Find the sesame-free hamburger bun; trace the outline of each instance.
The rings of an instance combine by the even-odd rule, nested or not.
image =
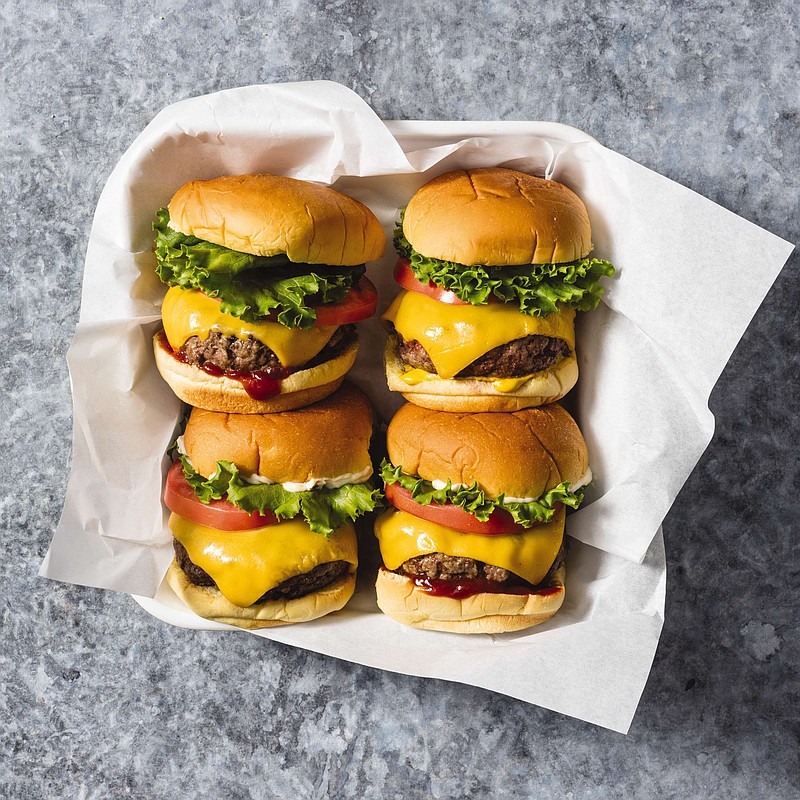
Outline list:
[[[466,265],[506,266],[568,262],[587,256],[592,248],[590,222],[585,206],[578,196],[563,184],[510,169],[484,168],[454,171],[438,176],[420,188],[407,205],[403,221],[404,234],[415,250],[426,256]]]
[[[354,266],[381,258],[385,245],[385,235],[375,215],[360,202],[328,187],[309,182],[276,175],[257,174],[219,177],[214,179],[190,181],[177,191],[168,205],[170,227],[177,231],[236,251],[259,256],[286,255],[291,262],[309,264]]]

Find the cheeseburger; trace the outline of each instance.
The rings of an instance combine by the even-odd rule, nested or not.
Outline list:
[[[387,431],[388,459],[381,465],[386,497],[391,506],[374,523],[383,562],[376,585],[379,608],[393,619],[418,628],[466,633],[496,633],[523,629],[543,622],[559,609],[564,599],[565,507],[577,508],[583,498],[581,490],[591,479],[585,442],[574,420],[557,404],[511,412],[487,413],[441,412],[407,404],[395,415]]]
[[[574,323],[575,311],[596,308],[603,290],[599,280],[614,273],[611,263],[588,257],[592,248],[589,217],[582,201],[565,185],[508,169],[476,169],[445,173],[425,185],[410,199],[394,237],[399,256],[394,275],[402,289],[383,317],[390,329],[385,356],[388,386],[415,404],[436,410],[465,411],[511,411],[554,401],[564,396],[577,381]]]
[[[363,393],[347,383],[328,398],[299,410],[261,415],[240,415],[193,409],[177,445],[178,457],[168,472],[164,502],[172,512],[169,523],[173,535],[175,556],[167,575],[168,584],[198,616],[246,628],[259,628],[315,619],[343,607],[353,593],[358,559],[354,518],[374,508],[378,494],[369,481],[373,470],[368,450],[372,423],[372,408]]]
[[[266,413],[297,408],[319,400],[336,390],[355,358],[358,346],[354,323],[374,314],[377,298],[375,287],[365,276],[365,262],[381,257],[386,239],[377,218],[362,204],[331,189],[313,183],[270,175],[246,175],[189,182],[177,191],[167,207],[157,213],[155,250],[159,278],[170,286],[162,306],[163,328],[154,338],[156,361],[160,372],[181,400],[209,410],[243,413]]]

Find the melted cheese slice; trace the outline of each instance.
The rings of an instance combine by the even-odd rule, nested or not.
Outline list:
[[[406,560],[419,556],[437,552],[452,556],[470,558],[507,569],[533,584],[540,583],[553,563],[563,540],[565,513],[563,508],[554,515],[550,523],[528,529],[524,533],[492,535],[463,533],[426,520],[422,520],[406,512],[394,509],[387,510],[375,521],[375,531],[385,566],[390,570],[396,570]]]
[[[528,335],[536,334],[565,340],[573,352],[575,343],[574,324],[575,310],[564,306],[551,315],[540,317],[523,314],[513,304],[493,303],[479,306],[445,304],[416,292],[400,291],[381,319],[391,322],[405,340],[418,340],[427,352],[439,376],[446,379],[452,378],[472,362],[494,348]]]
[[[218,301],[197,290],[184,289],[180,287],[171,287],[166,294],[162,306],[163,327],[172,350],[178,350],[190,337],[197,336],[204,341],[212,331],[246,340],[251,335],[274,352],[283,366],[290,367],[304,364],[318,354],[327,343],[338,326],[322,326],[304,330],[286,327],[276,322],[266,321],[251,323],[222,312]]]
[[[210,575],[223,595],[238,607],[249,607],[265,593],[289,578],[311,571],[318,565],[342,559],[356,567],[358,563],[356,533],[352,524],[345,524],[327,539],[323,535],[312,532],[304,521],[295,519],[264,527],[241,531],[223,531],[196,524],[174,513],[170,516],[169,525],[175,538],[185,547],[192,562]]]

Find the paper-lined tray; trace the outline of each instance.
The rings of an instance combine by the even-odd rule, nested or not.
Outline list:
[[[162,111],[124,154],[100,197],[87,252],[81,318],[69,356],[74,398],[74,457],[64,512],[41,572],[46,577],[133,593],[151,614],[186,627],[225,628],[190,615],[161,581],[172,554],[160,494],[167,449],[173,437],[181,406],[156,372],[149,344],[165,289],[155,276],[151,224],[155,212],[186,180],[250,172],[272,172],[329,184],[371,206],[390,236],[399,210],[418,187],[435,174],[458,167],[508,166],[563,181],[585,200],[592,223],[596,254],[619,268],[598,311],[580,316],[578,331],[579,385],[567,399],[587,438],[595,481],[582,508],[568,519],[568,534],[576,540],[569,557],[565,608],[545,625],[514,635],[463,637],[405,629],[380,614],[374,600],[375,545],[366,540],[357,594],[344,611],[308,624],[266,630],[256,634],[370,666],[479,685],[621,731],[628,729],[652,662],[662,625],[666,573],[660,523],[713,433],[713,418],[706,405],[711,388],[792,247],[696,194],[608,150],[580,131],[553,123],[447,122],[383,122],[353,93],[338,84],[319,82],[242,88],[181,102]],[[360,324],[362,348],[352,376],[388,420],[400,402],[386,391],[380,358],[385,334],[376,319]],[[368,268],[385,308],[396,290],[391,277],[393,253]]]

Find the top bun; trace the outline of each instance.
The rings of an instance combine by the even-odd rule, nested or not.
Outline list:
[[[258,474],[278,483],[303,483],[311,479],[332,478],[365,471],[372,463],[368,449],[372,430],[372,408],[364,393],[351,384],[345,382],[339,390],[322,401],[301,409],[270,414],[229,414],[193,408],[184,433],[184,449],[195,470],[207,478],[214,473],[218,459],[232,461],[246,476]]]
[[[420,188],[408,203],[403,220],[404,234],[415,250],[425,256],[468,265],[498,266],[569,262],[587,256],[592,249],[590,223],[584,203],[567,187],[555,181],[542,179],[512,169],[486,168],[450,172],[439,176]]]
[[[477,482],[489,498],[495,499],[502,493],[512,497],[537,497],[564,481],[575,483],[587,473],[588,453],[582,434],[571,416],[557,404],[511,412],[457,413],[431,410],[407,403],[394,416],[387,430],[387,447],[390,461],[407,473],[429,481],[438,480],[467,485]]]
[[[243,175],[192,181],[179,189],[169,203],[170,227],[175,230],[238,251],[261,256],[284,254],[293,262],[342,266],[353,266],[380,258],[385,246],[385,234],[375,215],[363,204],[332,189],[310,182],[272,175]]]

